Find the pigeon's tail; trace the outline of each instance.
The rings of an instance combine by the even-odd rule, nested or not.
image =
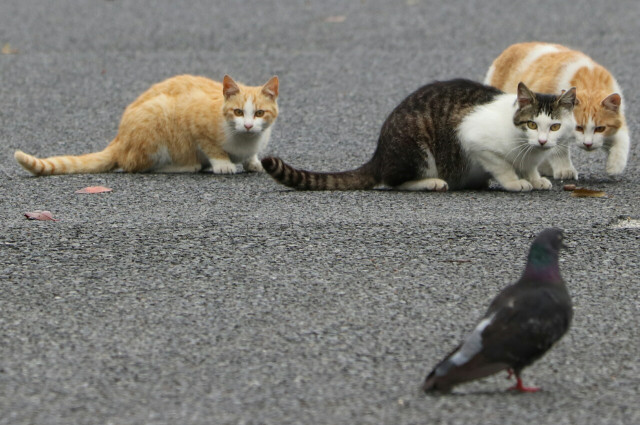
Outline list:
[[[436,369],[434,369],[427,377],[424,382],[421,389],[425,392],[439,391],[446,392],[450,391],[451,387],[442,387],[442,389],[440,385],[440,381],[436,375]]]
[[[379,179],[376,174],[373,162],[369,162],[357,169],[349,171],[331,173],[313,172],[297,169],[287,164],[279,158],[273,157],[267,157],[262,160],[263,169],[273,178],[280,183],[286,186],[301,190],[358,190],[371,189],[380,183]]]
[[[508,368],[507,364],[503,363],[489,362],[483,355],[479,353],[464,363],[458,364],[456,361],[455,354],[458,350],[457,348],[452,354],[436,366],[427,377],[421,389],[426,392],[432,392],[436,391],[443,392],[449,392],[456,385],[491,375]]]

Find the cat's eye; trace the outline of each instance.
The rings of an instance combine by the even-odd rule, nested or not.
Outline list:
[[[537,129],[537,124],[533,121],[528,121],[527,123],[527,127],[530,129],[534,130]]]
[[[576,131],[583,133],[584,132],[584,128],[581,126],[576,126]]]
[[[264,116],[265,112],[264,110],[257,110],[255,113],[255,117],[258,117],[259,118]]]
[[[601,133],[605,131],[606,127],[604,126],[597,126],[594,130],[595,133]]]
[[[244,115],[243,110],[241,109],[234,109],[234,113],[236,117],[237,116],[240,117]]]
[[[560,129],[561,125],[560,123],[555,123],[551,125],[550,128],[551,131],[558,131]]]

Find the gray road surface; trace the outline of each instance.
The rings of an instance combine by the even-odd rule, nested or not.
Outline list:
[[[640,424],[640,333],[639,328],[640,230],[632,227],[640,213],[639,125],[640,7],[636,1],[383,1],[291,1],[257,0],[243,2],[144,0],[4,0],[0,6],[0,43],[19,52],[0,56],[0,424],[490,424]],[[304,193],[285,190],[263,175],[99,175],[32,178],[12,161],[16,148],[42,156],[101,150],[114,135],[123,108],[151,84],[178,73],[192,73],[219,79],[226,73],[248,84],[262,84],[273,74],[280,76],[280,116],[267,153],[279,155],[297,166],[336,171],[362,164],[373,151],[378,130],[389,111],[410,92],[431,80],[458,77],[481,79],[493,58],[511,43],[536,39],[564,43],[585,51],[609,67],[625,90],[633,146],[627,173],[615,182],[604,174],[603,154],[574,154],[584,185],[607,191],[607,199],[571,199],[558,182],[551,192],[515,194],[501,192],[405,193],[378,191],[344,193]],[[543,386],[543,393],[513,396],[502,391],[510,384],[503,374],[458,388],[452,396],[426,397],[417,390],[426,373],[473,325],[496,292],[519,277],[532,236],[549,225],[564,227],[571,249],[563,254],[562,269],[575,301],[575,323],[567,336],[543,359],[525,372],[526,383]],[[59,222],[27,222],[22,213],[50,209]],[[73,191],[91,185],[109,185],[113,193],[81,197]]]

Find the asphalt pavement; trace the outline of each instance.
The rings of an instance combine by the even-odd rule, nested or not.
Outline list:
[[[0,424],[490,424],[640,424],[640,295],[640,198],[639,133],[640,5],[635,1],[427,1],[320,1],[94,0],[5,0],[0,7],[0,356]],[[261,84],[274,74],[280,76],[280,115],[266,154],[277,155],[296,166],[317,170],[343,170],[361,165],[373,152],[379,127],[392,108],[416,88],[431,81],[460,77],[482,80],[491,61],[509,44],[530,40],[555,41],[584,51],[611,70],[624,90],[632,147],[626,174],[615,180],[605,175],[603,153],[573,153],[583,186],[607,192],[605,198],[574,198],[556,181],[551,191],[516,194],[496,190],[437,193],[411,193],[382,190],[335,193],[292,192],[260,174],[131,175],[121,173],[33,178],[12,159],[15,148],[40,156],[83,153],[101,149],[115,136],[122,110],[151,84],[183,72],[221,79],[225,73],[246,84]],[[428,371],[471,329],[495,294],[520,276],[533,235],[549,225],[565,229],[569,249],[562,254],[561,267],[576,306],[572,329],[545,357],[524,372],[525,384],[542,386],[540,393],[515,395],[503,391],[511,384],[504,373],[459,387],[449,396],[424,396],[418,389]],[[23,212],[48,209],[58,221],[27,221]],[[111,187],[111,193],[80,195],[74,191],[93,184]]]

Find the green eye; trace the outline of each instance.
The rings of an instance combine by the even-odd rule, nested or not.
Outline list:
[[[243,110],[241,109],[234,109],[234,112],[235,116],[239,116],[237,117],[243,116]]]
[[[255,117],[258,117],[259,118],[264,116],[265,112],[264,110],[257,110],[255,113]]]
[[[594,129],[595,134],[596,133],[601,133],[605,131],[606,127],[604,126],[599,126]]]
[[[558,131],[560,129],[561,125],[562,124],[556,123],[554,124],[552,124],[550,128],[551,131]]]
[[[537,129],[537,124],[533,121],[528,121],[527,123],[527,127],[530,129],[534,130]]]

